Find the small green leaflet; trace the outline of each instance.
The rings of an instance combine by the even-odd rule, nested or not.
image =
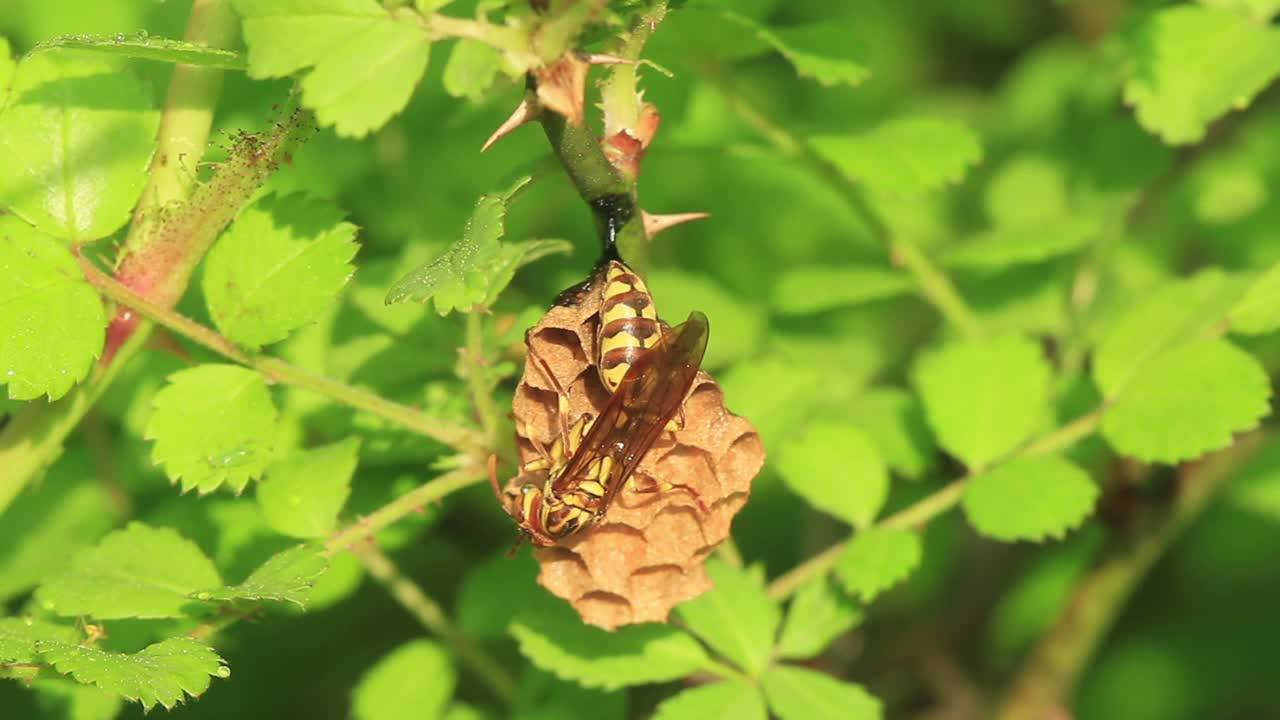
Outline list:
[[[864,603],[869,603],[879,594],[908,577],[920,563],[922,555],[922,545],[919,537],[915,532],[896,528],[874,527],[857,533],[849,543],[837,562],[835,574],[848,591],[859,596]]]
[[[833,640],[862,622],[864,615],[863,610],[858,603],[838,590],[826,574],[812,579],[798,590],[791,601],[778,643],[777,653],[780,658],[800,660],[812,658],[821,654]]]
[[[715,341],[709,345],[702,364],[702,368],[710,370],[724,367],[735,361],[754,356],[765,341],[766,319],[761,309],[743,301],[740,296],[731,293],[709,276],[692,273],[675,268],[653,269],[648,278],[648,285],[654,297],[662,299],[659,308],[663,316],[673,318],[686,318],[691,311],[698,310],[715,319]]]
[[[912,280],[904,273],[869,265],[833,266],[832,265],[790,267],[783,270],[773,291],[772,308],[785,315],[799,315],[813,313],[901,296],[911,292],[915,286]],[[822,292],[815,292],[815,288],[821,288]]]
[[[1066,460],[1050,454],[1012,459],[967,481],[962,505],[970,524],[981,534],[1002,541],[1027,540],[1039,542],[1047,538],[1061,538],[1069,530],[1079,526],[1091,512],[1099,493],[1097,486],[1083,470]]]
[[[1276,522],[1280,522],[1280,443],[1267,443],[1237,472],[1237,477],[1225,489],[1225,497],[1235,506],[1245,509]]]
[[[1096,218],[1072,216],[1063,216],[1057,218],[1041,220],[1024,226],[1006,226],[983,232],[960,244],[943,256],[942,260],[945,265],[958,268],[982,270],[997,270],[1017,265],[1037,263],[1077,252],[1098,234],[1102,228]]]
[[[1241,300],[1232,307],[1229,314],[1231,329],[1235,332],[1252,335],[1268,333],[1280,327],[1280,263],[1277,263],[1256,280]]]
[[[103,345],[106,322],[104,309],[96,291],[86,282],[72,254],[61,243],[12,216],[0,215],[0,274],[5,280],[0,286],[0,339],[0,384],[7,384],[9,398],[28,401],[45,394],[52,400],[62,397],[89,372]]]
[[[353,693],[352,714],[356,720],[433,720],[442,716],[454,692],[456,675],[449,653],[434,641],[419,639],[401,645],[383,657],[361,677]]]
[[[913,395],[893,387],[877,387],[859,396],[849,409],[849,418],[869,436],[892,470],[905,478],[919,478],[932,464],[936,448],[927,424],[922,406]]]
[[[777,664],[764,675],[762,685],[771,710],[782,720],[877,720],[883,716],[880,702],[859,685],[843,682],[825,674],[805,668]]]
[[[266,384],[257,372],[236,366],[219,364],[204,364],[172,374],[166,387],[157,393],[153,402],[155,409],[146,427],[145,438],[155,441],[151,455],[152,462],[163,466],[172,483],[180,481],[183,493],[195,489],[201,494],[212,492],[225,483],[237,493],[243,490],[251,479],[259,477],[272,459],[272,446],[276,428],[276,411]]]
[[[306,608],[311,590],[317,581],[328,570],[329,562],[321,547],[313,545],[300,545],[273,555],[241,584],[212,590],[203,590],[188,594],[192,598],[204,601],[212,600],[231,601],[273,601],[288,602]]]
[[[540,568],[530,553],[519,553],[514,557],[508,557],[504,551],[469,569],[465,577],[456,603],[457,625],[464,632],[479,639],[495,639],[505,635],[511,621],[513,608],[525,608],[551,597],[535,583]]]
[[[142,190],[159,120],[148,86],[110,58],[74,53],[38,53],[26,55],[18,65],[4,112],[0,114],[0,156],[5,159],[5,172],[0,173],[0,207],[5,207],[41,230],[61,240],[83,242],[108,236],[125,224]]]
[[[445,67],[442,81],[445,91],[453,97],[479,98],[491,87],[501,67],[502,57],[500,52],[491,46],[475,40],[461,38],[456,41]]]
[[[203,291],[211,316],[218,328],[234,342],[253,348],[285,339],[290,331],[315,321],[329,306],[355,270],[350,262],[359,247],[354,241],[356,226],[342,221],[342,212],[330,203],[296,194],[283,197],[267,196],[244,210],[208,253],[203,278]]]
[[[990,340],[974,340],[950,344],[927,354],[918,361],[913,373],[913,379],[922,399],[929,422],[941,446],[959,458],[970,468],[981,467],[1013,449],[1031,434],[1042,419],[1048,395],[1051,370],[1037,343],[1018,337],[1006,337]]]
[[[942,118],[927,116],[908,116],[891,120],[871,130],[855,135],[828,135],[812,137],[810,143],[814,150],[851,180],[864,183],[874,190],[901,195],[916,195],[937,189],[948,183],[958,183],[972,166],[981,160],[982,150],[978,137],[962,124]]]
[[[36,644],[41,641],[75,643],[80,635],[74,627],[57,625],[46,621],[23,617],[0,617],[0,663],[29,663],[35,661],[37,655]]]
[[[1171,6],[1151,14],[1140,27],[1132,48],[1133,66],[1124,90],[1125,101],[1135,107],[1139,123],[1170,145],[1200,142],[1209,123],[1230,110],[1242,110],[1280,71],[1280,29],[1254,22],[1227,8],[1190,5]]]
[[[1066,164],[1061,160],[1028,152],[1015,155],[1000,165],[983,189],[982,206],[992,225],[998,228],[1030,228],[1042,222],[1069,217],[1068,193],[1065,172]]]
[[[168,528],[156,528],[134,521],[126,528],[107,535],[98,545],[78,553],[68,565],[47,578],[37,591],[36,599],[45,610],[63,616],[89,616],[101,620],[123,618],[184,618],[193,604],[187,597],[192,592],[222,584],[216,568],[195,544]]]
[[[1171,349],[1151,360],[1103,413],[1101,433],[1118,452],[1149,462],[1175,463],[1230,445],[1234,434],[1255,428],[1270,411],[1271,389],[1266,371],[1254,357],[1223,340],[1197,340]]]
[[[244,37],[248,48],[248,74],[254,78],[282,77],[310,68],[301,83],[304,106],[313,109],[322,125],[332,125],[341,136],[360,137],[379,128],[404,108],[426,68],[431,43],[423,27],[411,16],[395,17],[374,0],[320,0],[304,3],[293,0],[236,0],[233,4],[243,20]]]
[[[148,710],[158,704],[169,710],[184,700],[186,696],[197,697],[208,689],[211,677],[228,678],[231,671],[210,647],[198,641],[184,637],[175,637],[149,646],[134,654],[118,653],[56,641],[39,642],[37,647],[43,657],[60,673],[70,675],[81,683],[94,685],[104,690],[141,703]]]
[[[276,461],[267,468],[265,478],[257,485],[256,498],[268,525],[276,531],[298,538],[321,538],[334,529],[338,516],[349,496],[351,480],[357,465],[360,442],[358,438],[349,438],[338,443],[296,452]]]
[[[758,688],[742,682],[726,681],[686,689],[660,703],[651,720],[766,720],[767,714],[764,698]]]
[[[510,281],[518,268],[552,253],[569,252],[572,246],[563,240],[534,240],[517,243],[504,243],[506,211],[515,196],[531,179],[524,176],[503,193],[483,195],[477,203],[461,237],[442,255],[405,275],[390,287],[385,301],[388,305],[408,300],[424,303],[433,299],[438,313],[443,316],[456,309],[465,312],[492,304]]]
[[[887,500],[889,489],[889,476],[886,464],[867,433],[852,423],[816,422],[807,426],[802,435],[791,438],[782,446],[778,469],[788,486],[813,506],[857,527],[863,527],[873,520]]]
[[[769,662],[781,617],[780,609],[768,596],[758,580],[745,572],[713,558],[707,562],[706,569],[714,584],[712,591],[679,606],[677,612],[684,623],[706,643],[755,677],[765,670]]]
[[[626,686],[674,680],[702,668],[708,658],[701,645],[686,633],[669,625],[649,624],[629,625],[610,632],[586,625],[565,605],[542,603],[517,616],[509,628],[522,653],[536,666],[586,687],[598,687],[611,690]]]
[[[234,51],[211,47],[186,41],[154,36],[142,31],[128,35],[122,33],[106,34],[79,34],[59,36],[36,44],[34,51],[65,49],[89,50],[104,53],[121,55],[132,58],[234,70],[245,69],[245,61]]]
[[[837,27],[829,23],[782,27],[765,27],[746,17],[727,10],[722,13],[726,19],[751,30],[763,41],[786,59],[800,76],[811,78],[824,86],[844,85],[852,88],[863,83],[871,74],[865,62],[865,50],[847,28]]]

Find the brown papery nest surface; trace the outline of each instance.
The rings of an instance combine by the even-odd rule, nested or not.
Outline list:
[[[708,512],[704,514],[690,493],[680,489],[638,493],[630,485],[617,494],[603,519],[552,547],[533,550],[541,568],[538,582],[556,595],[568,600],[587,623],[610,629],[630,623],[665,621],[672,607],[708,591],[712,584],[702,564],[710,552],[729,536],[731,521],[747,500],[751,484],[766,457],[760,438],[751,422],[726,410],[721,388],[709,374],[700,371],[683,407],[683,428],[663,434],[639,464],[636,473],[663,483],[686,484],[698,493]],[[590,288],[579,295],[576,304],[554,306],[529,332],[528,339],[569,394],[570,424],[587,411],[598,417],[609,398],[592,359],[601,297]],[[559,432],[557,394],[537,364],[528,358],[512,405],[521,464],[537,458],[531,436],[547,447]],[[715,326],[712,318],[710,342],[715,343]],[[654,484],[642,479],[639,486],[647,489]]]

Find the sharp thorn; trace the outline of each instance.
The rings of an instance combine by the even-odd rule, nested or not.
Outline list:
[[[491,134],[481,148],[481,153],[485,151],[498,140],[511,132],[521,125],[536,118],[540,109],[533,97],[526,96],[511,115]]]
[[[636,64],[638,61],[603,53],[580,53],[578,56],[589,64],[596,65]]]
[[[704,212],[697,212],[666,214],[651,214],[642,210],[642,217],[646,234],[651,238],[658,233],[668,228],[687,222],[708,217],[711,214]]]

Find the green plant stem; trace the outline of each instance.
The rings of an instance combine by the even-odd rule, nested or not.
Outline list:
[[[1241,464],[1265,443],[1258,433],[1239,440],[1234,446],[1189,466],[1184,466],[1178,479],[1178,493],[1172,504],[1155,521],[1111,542],[1097,566],[1077,584],[1063,610],[1023,663],[995,717],[1004,720],[1051,717],[1061,713],[1057,708],[1069,698],[1080,675],[1134,590],[1170,545],[1205,508]]]
[[[370,539],[373,535],[411,513],[419,511],[429,503],[436,502],[455,491],[483,481],[486,476],[484,469],[475,465],[468,465],[445,473],[392,501],[331,536],[325,543],[325,552],[330,555],[354,548]]]
[[[968,481],[973,477],[972,473],[946,485],[898,512],[884,518],[876,526],[892,528],[919,528],[957,505],[961,500]],[[1035,439],[992,464],[997,465],[1015,458],[1051,452],[1065,448],[1096,431],[1102,410],[1098,409],[1085,414],[1058,428]],[[785,599],[812,578],[826,573],[834,566],[847,546],[848,541],[841,541],[803,562],[777,578],[768,585],[768,595],[775,600]]]
[[[455,627],[437,603],[417,584],[405,576],[388,556],[374,546],[363,546],[354,551],[370,575],[388,590],[390,595],[426,629],[442,639],[449,645],[455,655],[483,681],[505,702],[510,703],[515,695],[515,682],[503,667]]]
[[[80,263],[87,280],[105,296],[168,329],[191,340],[216,353],[236,362],[255,369],[272,379],[315,392],[356,409],[365,411],[459,450],[479,452],[483,444],[473,431],[443,422],[412,408],[355,387],[315,374],[274,357],[248,354],[222,335],[170,309],[147,299],[100,270],[85,258],[80,258]]]
[[[474,410],[480,424],[483,435],[483,447],[490,450],[496,447],[499,412],[494,400],[492,383],[489,382],[489,369],[485,346],[485,314],[474,310],[466,315],[466,346],[465,359],[467,366],[466,373]]]
[[[709,73],[712,82],[739,116],[759,134],[782,153],[796,158],[813,173],[825,179],[840,195],[853,212],[858,215],[884,245],[892,260],[902,265],[913,278],[920,293],[955,329],[968,337],[981,337],[984,333],[981,323],[972,309],[955,288],[949,277],[934,264],[918,245],[910,239],[894,233],[875,211],[868,200],[862,187],[847,177],[836,167],[812,149],[810,145],[789,130],[775,123],[726,86],[724,81]]]

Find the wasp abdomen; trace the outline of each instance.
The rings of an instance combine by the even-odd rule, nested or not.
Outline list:
[[[606,267],[601,310],[600,327],[597,343],[598,356],[597,363],[601,379],[610,392],[615,391],[633,363],[640,355],[658,342],[662,334],[653,300],[643,280],[620,262],[610,261]]]

